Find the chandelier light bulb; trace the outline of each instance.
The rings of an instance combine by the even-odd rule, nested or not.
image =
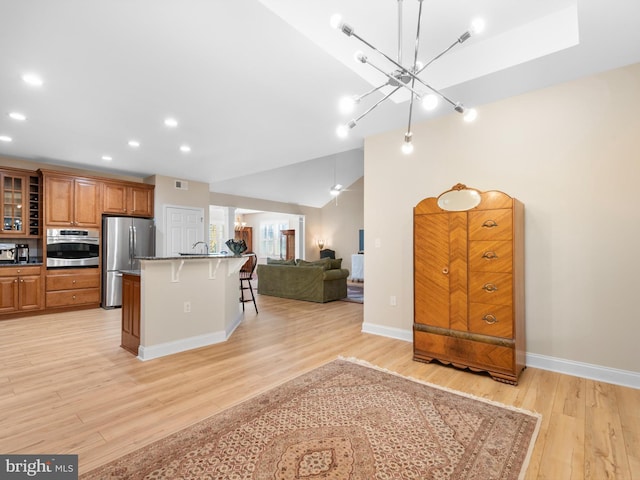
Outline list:
[[[367,63],[367,58],[365,54],[361,51],[357,51],[354,55],[354,59],[359,62],[364,63],[362,64]]]
[[[411,132],[407,132],[404,137],[404,141],[401,148],[402,152],[406,155],[410,154],[413,152],[414,148],[412,141],[412,134]]]
[[[463,118],[465,122],[472,122],[477,118],[478,114],[476,109],[472,108],[471,109],[467,109],[464,111]]]
[[[476,18],[471,22],[470,33],[473,35],[481,34],[484,30],[486,25],[484,19],[480,18]]]
[[[334,29],[339,29],[342,23],[342,17],[340,14],[336,13],[330,17],[330,26]]]
[[[342,98],[341,98],[339,102],[339,109],[341,113],[346,114],[352,113],[354,111],[356,103],[357,103],[354,97],[346,96]]]
[[[336,132],[337,136],[340,138],[345,138],[348,136],[349,132],[349,127],[346,125],[341,125],[337,127]]]
[[[430,111],[434,110],[437,107],[438,103],[438,97],[434,94],[429,94],[422,98],[422,105],[425,110]]]

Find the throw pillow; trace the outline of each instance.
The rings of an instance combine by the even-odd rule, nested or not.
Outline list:
[[[329,270],[331,267],[331,263],[329,258],[325,258],[317,261],[307,261],[300,259],[297,260],[297,265],[302,267],[313,266],[319,266],[323,267],[324,270]]]
[[[270,265],[295,265],[295,260],[291,259],[289,260],[272,258],[268,257],[267,260],[267,264]]]
[[[338,258],[336,259],[330,259],[331,269],[340,269],[341,267],[342,262],[342,258]]]

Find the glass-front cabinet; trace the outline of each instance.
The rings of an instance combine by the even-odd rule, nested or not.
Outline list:
[[[2,212],[3,218],[2,233],[24,234],[25,231],[23,214],[25,210],[24,199],[24,193],[25,177],[3,174],[2,177]]]
[[[0,170],[0,190],[2,221],[0,228],[0,234],[4,236],[40,236],[40,183],[38,175],[30,175],[27,171],[23,174],[9,170]]]

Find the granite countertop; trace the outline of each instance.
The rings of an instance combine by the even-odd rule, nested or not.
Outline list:
[[[139,270],[119,270],[120,273],[128,275],[139,276],[141,275],[141,271]]]
[[[43,264],[42,260],[38,261],[30,261],[27,263],[4,263],[0,264],[0,268],[5,267],[11,267],[38,266],[42,266]]]
[[[200,259],[209,259],[216,258],[220,259],[229,258],[239,258],[245,256],[243,255],[238,256],[230,254],[188,254],[186,255],[169,256],[161,257],[135,257],[136,259],[143,260],[151,261],[168,260],[177,260]]]

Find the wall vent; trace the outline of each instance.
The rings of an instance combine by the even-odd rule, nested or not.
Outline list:
[[[181,190],[188,190],[189,188],[188,181],[182,180],[175,180],[175,188]]]

